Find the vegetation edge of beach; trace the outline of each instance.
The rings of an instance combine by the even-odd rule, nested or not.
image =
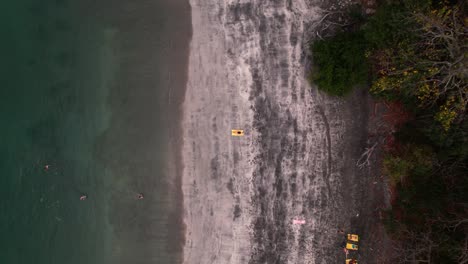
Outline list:
[[[393,247],[396,263],[413,263],[417,260],[427,263],[468,263],[468,193],[468,180],[466,175],[468,160],[468,123],[465,118],[468,99],[467,80],[468,76],[467,61],[468,48],[466,44],[468,36],[467,27],[466,4],[461,1],[441,1],[419,0],[403,1],[387,0],[380,3],[374,15],[366,17],[354,7],[350,8],[345,23],[334,21],[333,33],[321,31],[321,40],[313,41],[310,47],[314,66],[309,75],[310,81],[317,84],[319,89],[335,96],[347,96],[355,86],[367,86],[370,92],[385,108],[378,130],[384,152],[381,167],[392,188],[392,207],[387,210],[383,220],[388,234],[396,241]]]

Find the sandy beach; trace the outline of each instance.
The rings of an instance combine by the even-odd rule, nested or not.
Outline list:
[[[357,232],[362,236],[361,258],[371,263],[380,247],[373,244],[381,238],[382,230],[373,230],[372,237],[368,231],[377,225],[374,215],[375,201],[382,200],[383,182],[374,183],[378,169],[370,167],[359,171],[355,163],[367,145],[369,99],[366,93],[357,91],[346,99],[328,97],[309,85],[306,76],[306,53],[304,41],[307,26],[320,19],[322,13],[316,1],[278,1],[259,4],[241,1],[191,0],[193,34],[190,50],[188,81],[184,104],[183,125],[183,186],[186,233],[186,242],[184,250],[184,263],[191,264],[252,263],[344,263],[344,254],[340,247],[343,237],[337,230]],[[231,129],[244,129],[244,137],[231,137]],[[305,225],[293,225],[294,219],[305,220]]]

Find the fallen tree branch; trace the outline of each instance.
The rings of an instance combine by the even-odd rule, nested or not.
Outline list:
[[[374,151],[378,144],[378,142],[375,142],[373,146],[365,149],[365,150],[360,157],[356,163],[356,166],[360,169],[361,169],[370,165],[370,159]]]

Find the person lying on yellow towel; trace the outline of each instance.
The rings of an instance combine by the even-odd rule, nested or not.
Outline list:
[[[233,129],[231,132],[232,132],[232,136],[244,136],[244,130]]]
[[[351,241],[358,242],[359,240],[359,236],[355,234],[347,234],[347,239]]]
[[[346,249],[353,250],[358,250],[358,246],[354,244],[350,243],[347,243],[346,245]]]

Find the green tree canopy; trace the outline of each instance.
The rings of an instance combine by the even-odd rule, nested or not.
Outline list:
[[[366,47],[366,43],[361,31],[354,33],[346,33],[340,34],[333,38],[328,40],[322,40],[313,44],[312,49],[314,64],[319,68],[312,72],[310,78],[314,82],[323,90],[333,95],[343,96],[352,90],[353,86],[360,84],[365,84],[368,76],[368,67],[367,63],[362,63],[366,60],[364,55]]]

